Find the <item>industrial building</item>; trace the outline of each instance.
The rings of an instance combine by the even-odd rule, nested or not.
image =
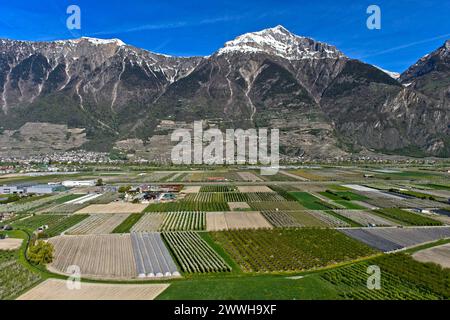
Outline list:
[[[88,187],[97,185],[95,180],[88,180],[78,181],[68,180],[62,182],[62,185],[69,188],[74,187]]]
[[[37,185],[31,186],[26,188],[26,193],[44,194],[48,194],[65,191],[66,189],[63,185],[47,184],[43,184],[41,185]]]
[[[0,186],[0,194],[20,194],[25,193],[25,191],[24,189],[17,186],[9,186],[3,185],[5,186]]]
[[[63,191],[67,188],[60,184],[42,184],[40,185],[32,185],[0,186],[0,194],[49,194]]]

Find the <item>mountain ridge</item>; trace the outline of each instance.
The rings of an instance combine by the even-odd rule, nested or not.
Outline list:
[[[361,152],[378,152],[415,155],[449,156],[450,152],[449,130],[448,126],[450,105],[448,97],[448,42],[403,73],[397,81],[390,72],[346,56],[335,47],[309,38],[294,35],[282,26],[245,34],[227,42],[224,46],[208,57],[176,57],[159,54],[127,45],[118,39],[85,38],[50,42],[0,41],[0,109],[3,114],[0,125],[10,136],[4,137],[5,150],[12,151],[7,145],[17,143],[12,137],[26,123],[44,123],[65,124],[72,128],[84,128],[87,141],[82,147],[95,150],[109,150],[115,146],[127,149],[125,141],[139,141],[139,148],[149,152],[162,136],[167,136],[167,132],[161,129],[163,121],[174,121],[173,127],[182,126],[191,120],[206,119],[220,127],[278,127],[281,131],[282,151],[291,156],[334,157]],[[430,90],[430,83],[437,83],[440,90]]]

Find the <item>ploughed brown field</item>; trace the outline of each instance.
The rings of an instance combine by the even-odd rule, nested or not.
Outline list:
[[[113,202],[108,204],[103,204],[91,205],[76,212],[76,214],[86,214],[107,213],[139,213],[143,211],[147,206],[146,204],[136,204],[120,202]]]
[[[429,262],[437,264],[445,268],[450,268],[450,244],[446,244],[444,245],[423,250],[422,250],[414,254],[413,257],[416,260],[422,262],[429,263]]]
[[[215,212],[213,213],[207,213],[206,218],[208,231],[234,230],[235,229],[264,229],[273,228],[273,226],[262,216],[260,212]]]
[[[130,234],[125,235],[94,235],[72,236],[61,236],[50,239],[49,242],[53,244],[55,249],[54,260],[48,267],[51,271],[64,274],[70,274],[68,268],[74,265],[79,266],[82,277],[87,277],[109,279],[128,279],[137,277],[137,273]]]
[[[153,300],[167,288],[170,284],[141,284],[137,285],[129,284],[110,284],[88,283],[84,282],[80,283],[80,290],[76,289],[70,290],[67,284],[66,280],[48,279],[35,287],[18,298],[18,300]]]
[[[9,239],[4,239],[0,240],[0,250],[14,250],[19,249],[22,243],[22,239],[18,239],[8,238]]]

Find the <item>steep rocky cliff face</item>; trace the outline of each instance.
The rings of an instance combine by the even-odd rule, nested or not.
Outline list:
[[[366,150],[421,156],[427,155],[450,156],[449,122],[450,118],[449,42],[408,69],[398,80],[378,68],[347,57],[335,47],[293,34],[279,25],[278,27],[240,36],[209,57],[177,58],[156,54],[126,45],[119,40],[102,40],[89,38],[44,43],[0,40],[0,124],[10,135],[27,123],[67,124],[69,128],[85,129],[87,141],[80,147],[98,150],[109,150],[117,141],[142,141],[142,149],[158,137],[171,133],[161,130],[161,120],[167,120],[184,123],[197,119],[208,119],[223,128],[273,127],[281,130],[282,152],[290,155],[328,158]]]

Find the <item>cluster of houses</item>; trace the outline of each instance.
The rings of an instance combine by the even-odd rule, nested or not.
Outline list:
[[[171,202],[177,200],[178,195],[181,190],[183,186],[179,185],[143,185],[136,187],[131,187],[126,191],[124,196],[124,200],[128,202],[141,203],[150,203],[167,202]]]

